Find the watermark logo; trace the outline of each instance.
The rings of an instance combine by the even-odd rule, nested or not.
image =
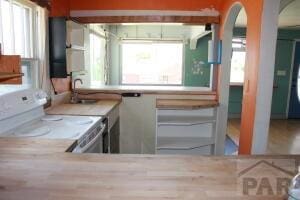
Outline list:
[[[292,179],[297,173],[298,163],[293,159],[267,159],[259,160],[255,159],[250,161],[244,161],[242,160],[238,162],[238,189],[239,195],[243,196],[262,197],[275,197],[273,196],[279,197],[286,198],[288,194],[288,190],[290,183]]]

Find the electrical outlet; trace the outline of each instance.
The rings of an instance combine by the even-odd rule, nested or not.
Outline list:
[[[277,70],[277,76],[286,76],[286,71],[284,70]]]

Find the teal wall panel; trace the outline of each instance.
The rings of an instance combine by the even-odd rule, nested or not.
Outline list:
[[[292,62],[293,46],[293,41],[279,40],[277,42],[276,56],[275,67],[274,86],[272,104],[272,115],[280,116],[284,116],[286,114],[286,110],[288,103],[289,84],[291,69]],[[287,72],[285,76],[278,76],[277,73],[278,70]]]
[[[272,111],[272,117],[281,118],[285,118],[288,99],[289,85],[290,76],[291,70],[290,72],[292,62],[294,39],[300,39],[300,30],[278,30],[278,37],[276,51],[275,69],[274,80],[274,87],[271,113]],[[237,116],[241,114],[243,90],[241,86],[238,90],[237,87],[230,87],[229,106],[229,116]],[[234,35],[237,37],[245,37],[245,29],[238,28],[234,30]],[[286,72],[284,76],[277,75],[278,70]]]
[[[241,112],[242,106],[243,88],[244,87],[235,86],[237,87],[232,87],[230,88],[229,101],[229,111],[231,115],[235,115],[239,116]]]

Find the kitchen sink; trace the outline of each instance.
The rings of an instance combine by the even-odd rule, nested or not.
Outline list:
[[[96,104],[97,102],[97,100],[79,100],[79,101],[75,103],[76,102],[72,102],[70,103],[77,104],[89,104],[87,105],[92,104]]]

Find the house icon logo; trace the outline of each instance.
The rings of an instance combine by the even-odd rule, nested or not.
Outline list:
[[[292,179],[298,172],[298,168],[299,164],[297,160],[293,159],[265,159],[257,160],[259,159],[254,159],[248,162],[241,160],[238,164],[237,168],[238,172],[238,189],[239,195],[245,196],[258,197],[274,197],[278,198],[287,199],[289,186]]]

